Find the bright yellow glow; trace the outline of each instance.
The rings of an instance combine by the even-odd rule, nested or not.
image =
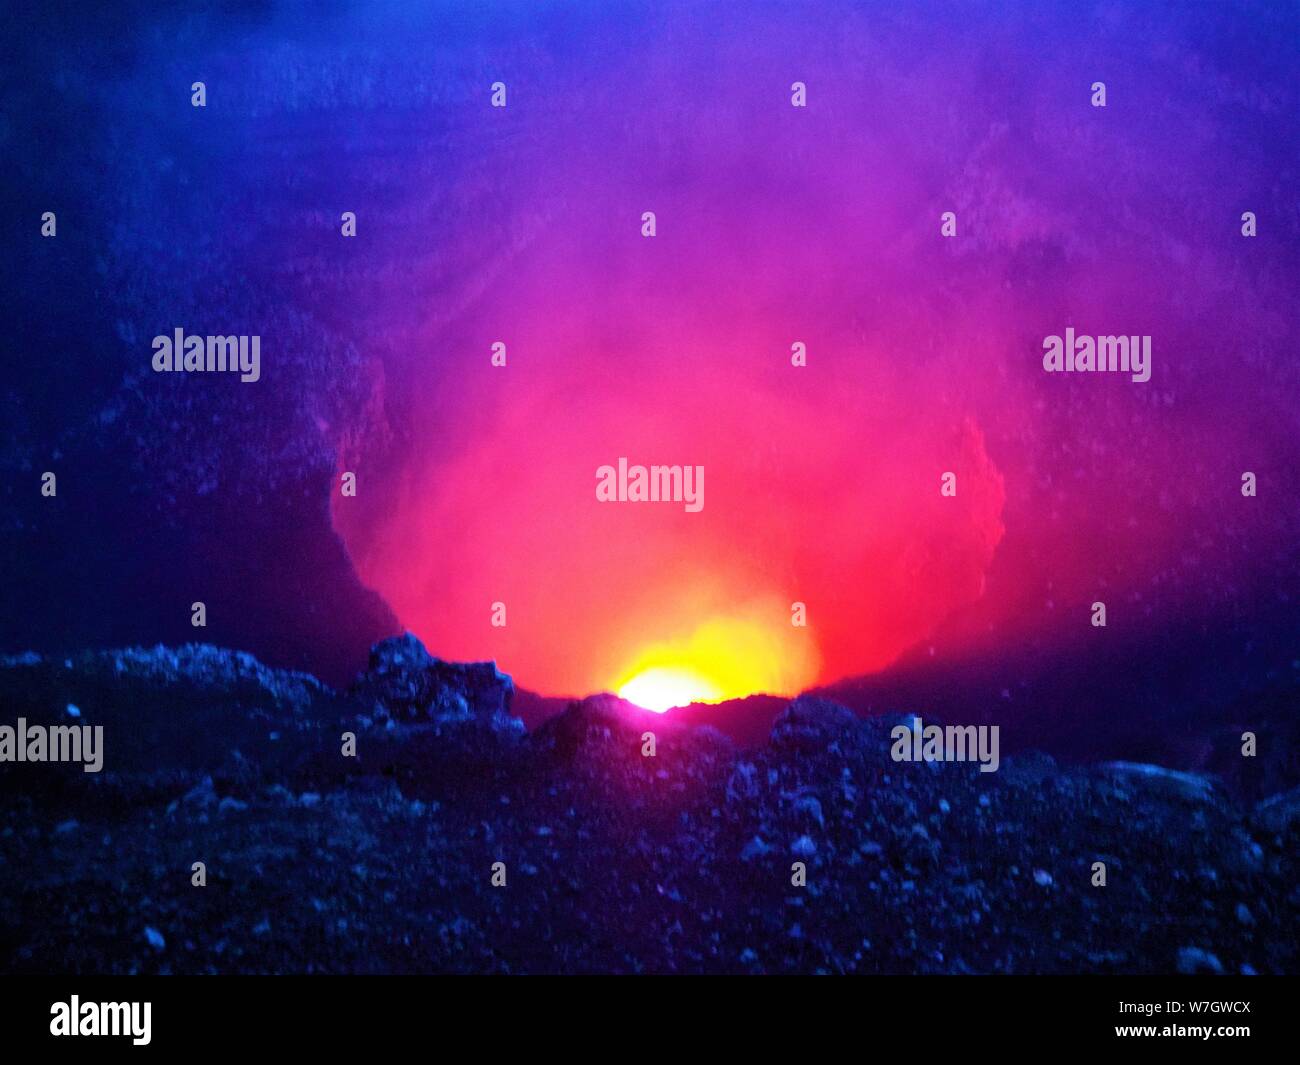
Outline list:
[[[650,668],[638,674],[618,689],[619,697],[660,714],[673,707],[683,706],[693,702],[717,701],[719,697],[717,689],[705,678],[687,668],[663,666]]]
[[[695,702],[718,702],[762,692],[777,695],[794,695],[813,682],[817,667],[817,655],[801,629],[783,628],[766,611],[761,621],[754,617],[716,617],[698,626],[689,638],[654,644],[638,654],[615,687],[620,696],[640,706],[658,712]]]

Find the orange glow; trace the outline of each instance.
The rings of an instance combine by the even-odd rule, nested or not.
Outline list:
[[[720,617],[699,626],[689,638],[651,645],[637,655],[631,667],[625,670],[615,688],[620,696],[655,713],[694,702],[717,702],[761,692],[772,694],[795,694],[813,682],[819,663],[804,629],[749,618]]]
[[[692,702],[713,702],[719,699],[717,690],[710,681],[688,668],[662,666],[653,667],[638,674],[619,688],[618,693],[621,697],[645,709],[660,713],[674,707],[687,705]]]

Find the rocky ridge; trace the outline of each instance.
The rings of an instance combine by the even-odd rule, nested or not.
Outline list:
[[[366,671],[345,691],[210,645],[0,659],[0,725],[14,720],[104,726],[104,771],[89,775],[75,765],[0,764],[0,970],[10,972],[1296,972],[1300,791],[1283,792],[1252,806],[1232,797],[1214,778],[1127,762],[1068,768],[1039,753],[1005,757],[995,774],[971,764],[892,762],[888,719],[862,719],[827,699],[800,697],[778,716],[767,744],[741,749],[716,730],[648,713],[609,695],[577,701],[530,733],[510,713],[514,683],[491,663],[443,663],[407,634],[376,645]],[[193,886],[193,863],[204,862],[207,886]],[[1106,887],[1094,886],[1095,862],[1106,864]],[[496,862],[504,863],[505,886],[491,884]],[[807,884],[792,884],[801,862]]]

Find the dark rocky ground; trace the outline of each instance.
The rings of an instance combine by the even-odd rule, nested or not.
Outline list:
[[[1299,792],[1249,806],[1211,778],[1112,766],[1064,768],[1043,754],[1004,757],[1000,771],[981,775],[974,765],[899,764],[889,760],[888,719],[862,720],[833,703],[804,697],[781,712],[766,744],[744,750],[714,730],[652,716],[606,695],[581,701],[529,733],[509,714],[513,684],[492,666],[440,663],[409,636],[378,645],[367,672],[347,691],[333,691],[307,675],[267,669],[251,657],[206,646],[0,659],[0,719],[69,723],[67,703],[105,730],[105,770],[91,775],[74,766],[0,765],[0,970],[19,973],[390,972],[1297,972]],[[1108,887],[1090,886],[1092,862],[1108,864]],[[791,862],[807,863],[807,887],[791,887]],[[340,756],[342,732],[357,734],[357,758]],[[192,862],[206,862],[208,886],[191,887]],[[507,886],[491,886],[491,865],[505,862]],[[641,755],[645,730],[657,733],[656,757]]]

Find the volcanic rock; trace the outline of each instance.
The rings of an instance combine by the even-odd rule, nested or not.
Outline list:
[[[371,649],[367,671],[353,684],[350,694],[381,718],[404,722],[429,722],[447,724],[475,720],[495,730],[522,732],[524,726],[509,714],[514,687],[511,677],[500,672],[493,662],[467,663],[446,662],[430,655],[418,638],[409,633],[386,639]]]
[[[54,660],[29,655],[0,660],[0,703],[11,713],[65,722],[68,702],[106,730],[103,772],[59,774],[60,766],[0,766],[0,972],[871,972],[1296,972],[1300,964],[1292,928],[1297,888],[1294,791],[1249,808],[1207,777],[1190,781],[1156,767],[1068,766],[1028,752],[983,775],[975,763],[896,763],[889,757],[891,719],[863,720],[825,698],[798,698],[780,713],[768,743],[742,750],[717,733],[604,696],[574,702],[530,735],[508,713],[512,684],[490,664],[441,663],[409,635],[376,645],[369,668],[346,693],[214,647],[99,652]],[[191,886],[191,863],[207,864],[207,887]],[[509,887],[492,887],[491,868],[505,863]],[[1107,866],[1107,887],[1092,885],[1097,861]],[[806,865],[806,886],[791,883],[794,862]],[[350,732],[356,751],[345,756],[340,739]]]

